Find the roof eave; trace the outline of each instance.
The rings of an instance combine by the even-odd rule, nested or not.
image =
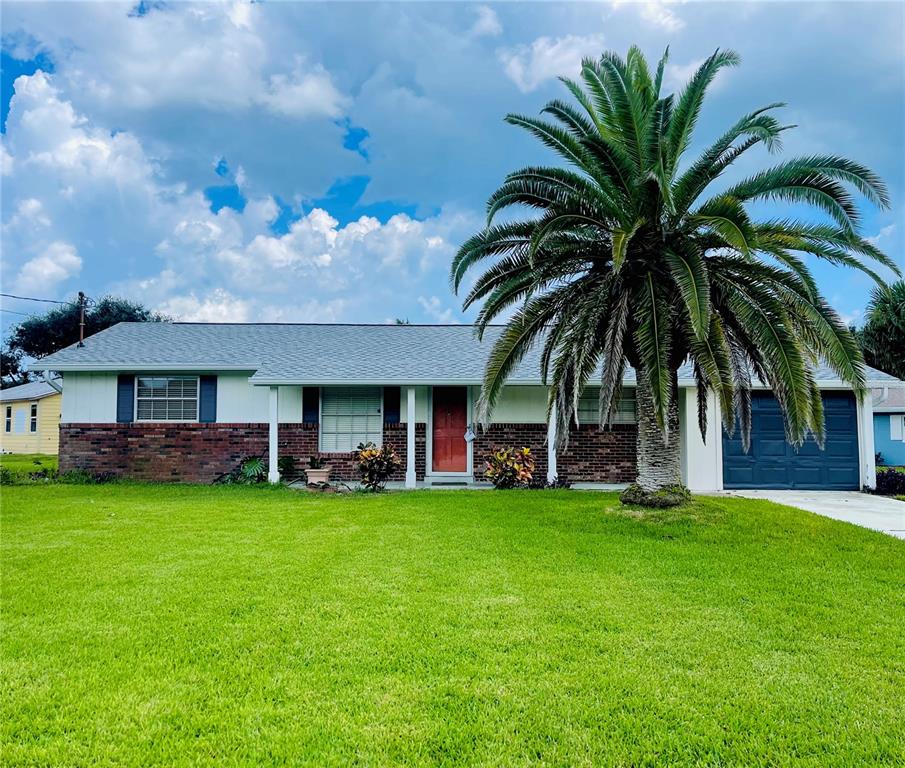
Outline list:
[[[79,363],[55,363],[40,362],[29,366],[29,371],[86,372],[158,372],[184,371],[201,372],[212,372],[225,371],[229,372],[257,370],[259,364],[223,365],[214,365],[175,363],[136,364],[132,363],[97,363],[93,364]]]
[[[59,392],[54,391],[33,396],[6,398],[0,398],[0,403],[27,402],[33,402],[57,395],[61,395],[61,393]]]

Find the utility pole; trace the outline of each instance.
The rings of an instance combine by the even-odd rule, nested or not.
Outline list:
[[[78,344],[78,347],[84,347],[85,313],[86,298],[84,292],[79,291],[78,298],[80,313],[80,321],[79,326],[80,336]]]

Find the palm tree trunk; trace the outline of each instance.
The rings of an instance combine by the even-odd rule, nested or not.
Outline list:
[[[638,380],[636,395],[638,418],[637,466],[638,474],[637,484],[646,492],[653,492],[669,486],[681,485],[681,457],[679,419],[677,396],[677,375],[673,373],[673,383],[666,423],[666,435],[657,422],[654,405],[648,378],[640,368],[637,372]]]

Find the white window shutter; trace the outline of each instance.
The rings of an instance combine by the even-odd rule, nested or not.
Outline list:
[[[905,416],[899,415],[890,415],[890,439],[901,441],[905,440]]]

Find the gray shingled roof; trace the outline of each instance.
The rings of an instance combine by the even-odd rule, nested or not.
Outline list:
[[[313,384],[358,383],[387,384],[448,383],[481,383],[487,352],[502,330],[499,326],[489,328],[482,343],[476,340],[472,326],[454,325],[235,324],[175,323],[121,323],[86,339],[84,347],[70,346],[38,362],[32,369],[63,371],[136,371],[165,370],[224,371],[229,370],[254,372],[250,381],[261,384],[280,383]],[[539,350],[535,350],[523,360],[509,380],[513,383],[530,384],[540,383]],[[896,384],[900,381],[886,374],[869,369],[870,382]],[[838,379],[830,369],[821,368],[817,372],[818,380],[833,381]],[[691,370],[687,367],[680,370],[680,380],[691,380]],[[626,382],[634,382],[634,371],[627,371]]]
[[[45,381],[36,381],[0,390],[0,402],[8,402],[29,400],[30,401],[37,400],[58,393],[58,391]]]
[[[905,413],[905,388],[894,388],[890,387],[886,389],[873,389],[873,402],[875,412],[900,412]]]

